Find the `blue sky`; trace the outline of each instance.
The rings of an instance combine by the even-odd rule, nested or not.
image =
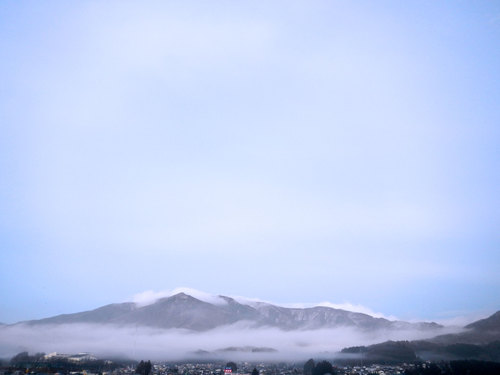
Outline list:
[[[489,313],[500,309],[499,192],[500,4],[496,2],[303,1],[57,2],[3,1],[0,5],[0,254],[0,321],[7,323],[94,308],[108,303],[125,301],[146,290],[162,291],[186,286],[214,293],[260,298],[279,303],[349,302],[404,319],[445,319],[457,316]]]

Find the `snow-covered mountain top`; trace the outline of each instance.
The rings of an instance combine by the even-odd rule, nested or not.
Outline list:
[[[181,287],[171,290],[167,290],[158,292],[150,290],[134,295],[131,301],[135,303],[139,306],[145,306],[150,305],[154,303],[163,298],[171,297],[180,293],[186,294],[201,301],[209,303],[215,305],[226,305],[227,301],[221,296],[212,294],[187,287]]]
[[[326,301],[315,303],[278,303],[257,298],[252,298],[241,296],[228,295],[227,297],[234,299],[238,303],[252,307],[257,308],[267,305],[271,305],[289,308],[310,308],[318,306],[327,307],[366,314],[378,318],[384,318],[390,320],[397,320],[398,318],[394,316],[388,316],[380,312],[376,312],[369,308],[360,304],[355,304],[348,302],[340,303],[333,303]],[[228,303],[224,296],[209,293],[192,288],[186,287],[180,287],[172,290],[158,291],[158,292],[150,290],[134,295],[132,301],[141,307],[155,303],[160,299],[170,297],[180,293],[183,293],[202,301],[215,305],[224,305]]]
[[[427,331],[443,328],[435,323],[412,323],[395,320],[376,318],[369,314],[342,309],[331,306],[296,305],[292,307],[282,306],[253,299],[238,297],[234,298],[220,295],[214,295],[190,288],[178,288],[171,291],[157,292],[149,291],[136,295],[132,302],[106,305],[93,310],[55,316],[27,322],[31,325],[50,324],[72,324],[76,323],[109,324],[124,326],[140,326],[167,329],[185,329],[193,331],[206,331],[225,326],[242,325],[249,329],[273,328],[287,331],[298,330],[311,330],[349,328],[365,331],[379,332],[387,330],[409,330]]]

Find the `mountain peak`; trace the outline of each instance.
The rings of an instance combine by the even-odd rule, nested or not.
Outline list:
[[[176,294],[169,297],[167,298],[171,299],[175,299],[186,300],[191,298],[195,299],[197,298],[191,297],[193,296],[187,294],[183,292],[180,292]]]

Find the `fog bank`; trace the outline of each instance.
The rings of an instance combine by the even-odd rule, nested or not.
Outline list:
[[[192,358],[250,360],[301,360],[316,355],[327,355],[333,357],[334,353],[345,347],[359,345],[367,345],[388,340],[410,340],[430,338],[438,334],[451,333],[457,329],[447,328],[436,331],[380,331],[369,333],[350,328],[298,331],[285,331],[274,328],[251,329],[242,324],[227,326],[204,332],[198,332],[176,329],[163,330],[155,328],[89,324],[42,325],[36,326],[20,324],[0,327],[0,357],[8,358],[22,351],[47,353],[51,352],[68,353],[88,352],[101,357],[125,357],[133,359],[176,360]],[[262,350],[250,350],[253,348],[265,348]]]

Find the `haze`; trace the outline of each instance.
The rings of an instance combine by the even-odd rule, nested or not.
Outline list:
[[[405,331],[381,332],[369,334],[350,328],[342,328],[325,330],[295,331],[285,331],[277,329],[249,329],[243,324],[234,325],[203,332],[172,329],[168,330],[153,329],[142,327],[124,327],[105,325],[82,324],[30,326],[17,325],[1,329],[0,342],[0,358],[9,358],[22,351],[71,353],[89,352],[102,357],[113,357],[134,359],[149,358],[160,360],[204,359],[263,360],[273,361],[282,360],[306,360],[310,357],[319,355],[338,356],[341,349],[349,346],[373,344],[389,340],[425,339],[441,333],[459,332],[457,328],[435,331]],[[238,348],[238,350],[226,350],[229,348]],[[261,349],[252,352],[252,348]],[[208,352],[201,355],[199,351]],[[248,346],[251,350],[243,350]]]

